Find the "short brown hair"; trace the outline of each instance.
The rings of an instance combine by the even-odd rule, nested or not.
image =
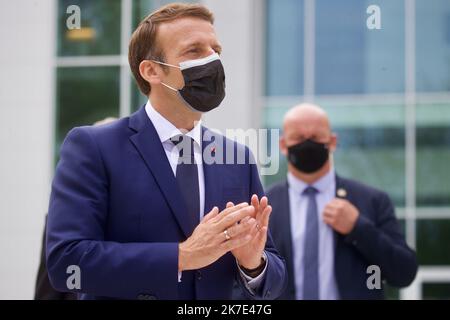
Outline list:
[[[190,17],[196,17],[207,21],[214,24],[214,16],[207,8],[199,4],[172,3],[162,7],[150,14],[142,20],[132,35],[129,45],[128,57],[131,70],[141,91],[147,96],[151,90],[150,84],[140,75],[139,66],[142,61],[151,59],[164,61],[164,54],[156,41],[156,37],[159,24],[181,18]]]

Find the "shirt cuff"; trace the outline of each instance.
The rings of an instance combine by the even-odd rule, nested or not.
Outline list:
[[[243,272],[236,259],[236,263],[238,267],[240,274],[247,289],[253,294],[255,293],[255,292],[260,286],[265,275],[267,269],[268,261],[266,253],[263,250],[263,258],[265,262],[265,266],[263,270],[258,276],[254,278],[249,276]]]
[[[182,275],[182,271],[179,271],[178,274],[178,283],[183,282],[181,281]]]

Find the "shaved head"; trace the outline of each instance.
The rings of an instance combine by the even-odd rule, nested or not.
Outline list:
[[[329,141],[332,134],[328,116],[324,110],[317,105],[306,103],[302,103],[290,109],[285,115],[283,123],[283,135],[286,140],[287,146],[295,144],[308,139],[324,143]]]
[[[290,129],[291,126],[298,127],[312,127],[310,128],[318,127],[322,130],[331,130],[328,116],[324,110],[317,105],[308,103],[304,103],[293,107],[285,114],[283,124],[283,130]]]
[[[330,122],[327,114],[320,106],[309,103],[303,103],[293,107],[285,114],[283,122],[283,134],[280,140],[280,149],[284,155],[288,155],[288,148],[294,146],[307,140],[311,140],[315,142],[324,144],[328,146],[330,152],[334,152],[337,144],[337,136],[331,130]],[[305,181],[311,182],[316,180],[328,171],[330,167],[329,160],[326,165],[316,173],[308,174],[301,173],[288,162],[288,170]]]

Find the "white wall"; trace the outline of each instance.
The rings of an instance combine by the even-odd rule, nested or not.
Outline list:
[[[0,0],[0,37],[1,41],[0,60],[0,224],[0,299],[32,299],[33,295],[41,242],[44,215],[47,209],[52,161],[53,91],[53,59],[55,35],[53,26],[56,19],[55,4],[53,0],[20,0],[12,1]]]

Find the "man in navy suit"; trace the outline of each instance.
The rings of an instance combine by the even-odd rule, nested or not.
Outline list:
[[[393,204],[386,193],[358,182],[337,176],[334,171],[332,157],[337,145],[337,136],[331,132],[329,121],[325,112],[318,105],[302,104],[293,108],[286,114],[283,125],[283,134],[280,140],[280,149],[288,158],[288,179],[272,187],[267,193],[276,214],[271,218],[271,228],[274,241],[281,254],[286,260],[289,281],[288,286],[282,295],[281,299],[384,299],[382,280],[393,286],[400,287],[409,285],[413,280],[417,271],[416,253],[407,246],[394,213]]]
[[[214,31],[212,13],[203,6],[191,4],[170,4],[156,11],[144,19],[133,34],[129,48],[129,62],[139,88],[149,99],[147,104],[130,116],[99,127],[79,127],[70,131],[63,144],[52,187],[49,210],[47,236],[47,265],[51,283],[58,291],[74,291],[82,299],[231,299],[234,280],[238,281],[247,297],[255,299],[274,299],[280,295],[286,283],[285,261],[278,255],[268,231],[269,216],[272,210],[264,194],[253,157],[247,148],[210,131],[201,125],[201,114],[218,106],[224,97],[225,77],[219,55],[221,48]],[[225,155],[246,160],[237,163]]]

